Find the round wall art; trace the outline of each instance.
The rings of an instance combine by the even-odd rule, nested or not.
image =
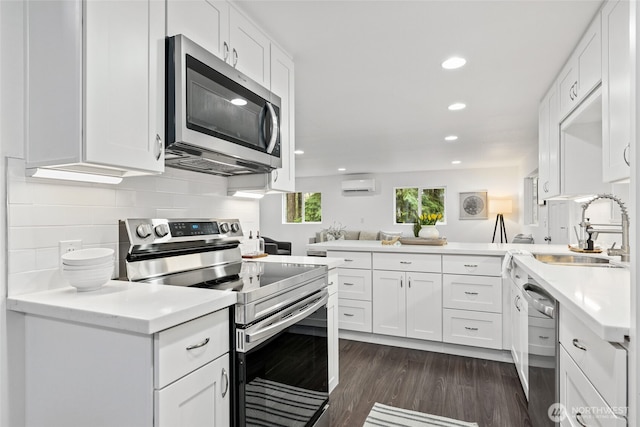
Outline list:
[[[487,192],[467,192],[463,193],[460,193],[460,219],[488,219],[487,198]]]

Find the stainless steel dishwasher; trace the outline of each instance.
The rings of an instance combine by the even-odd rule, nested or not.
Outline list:
[[[529,393],[528,412],[533,427],[540,427],[557,426],[553,412],[559,397],[559,386],[558,365],[559,361],[558,332],[558,303],[553,297],[536,283],[530,279],[523,287],[523,295],[528,304],[528,313]]]

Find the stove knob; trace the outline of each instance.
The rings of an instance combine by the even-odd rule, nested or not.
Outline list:
[[[152,232],[152,228],[151,224],[144,223],[139,225],[136,228],[136,234],[141,238],[146,238],[150,236]]]
[[[163,223],[158,225],[154,228],[155,233],[157,237],[164,237],[168,235],[170,230],[168,224]]]
[[[240,227],[239,223],[235,222],[231,224],[231,228],[232,232],[237,233],[240,229]]]
[[[229,232],[229,224],[227,223],[221,223],[220,226],[220,231],[224,234],[225,234]]]

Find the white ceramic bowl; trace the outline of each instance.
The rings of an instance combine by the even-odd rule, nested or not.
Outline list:
[[[92,270],[84,270],[80,271],[68,270],[63,269],[62,274],[67,279],[71,286],[75,287],[79,291],[89,291],[96,290],[102,287],[111,279],[114,269],[113,262],[109,267]]]
[[[86,271],[97,270],[107,268],[114,265],[114,260],[110,260],[101,264],[82,266],[84,265],[68,265],[62,262],[62,270],[71,271]]]
[[[84,266],[103,264],[114,259],[114,250],[109,248],[90,248],[69,252],[62,255],[62,263],[67,265]]]

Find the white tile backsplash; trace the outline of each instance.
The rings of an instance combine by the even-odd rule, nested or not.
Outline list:
[[[117,251],[118,237],[118,223],[119,219],[152,217],[165,218],[239,218],[244,231],[257,230],[259,223],[259,202],[252,200],[236,199],[226,196],[226,178],[173,169],[169,169],[161,176],[151,176],[126,178],[117,186],[38,179],[25,177],[23,159],[8,159],[7,165],[8,235],[8,295],[15,295],[66,286],[66,282],[59,271],[59,240],[82,240],[83,248],[96,247],[110,247]]]

